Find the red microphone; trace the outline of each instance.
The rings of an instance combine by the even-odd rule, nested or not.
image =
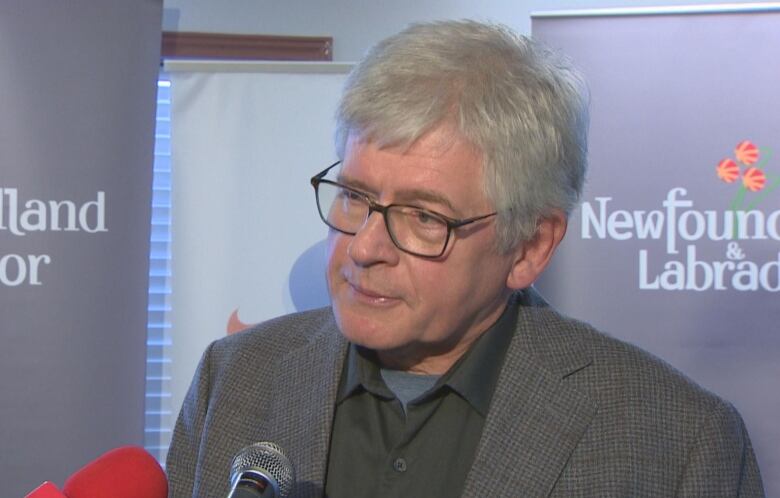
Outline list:
[[[25,498],[68,498],[60,492],[56,486],[51,483],[47,481],[28,494],[27,494]]]
[[[167,498],[167,480],[164,472],[158,463],[150,454],[140,447],[127,446],[112,450],[87,465],[68,478],[61,494],[55,486],[47,482],[29,494],[26,498],[161,498]]]

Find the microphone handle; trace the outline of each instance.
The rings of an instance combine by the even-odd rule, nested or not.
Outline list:
[[[275,481],[267,476],[263,472],[251,471],[244,471],[239,477],[228,496],[228,498],[280,498],[279,488]]]
[[[270,489],[266,492],[248,488],[237,488],[228,498],[277,498],[274,492]]]

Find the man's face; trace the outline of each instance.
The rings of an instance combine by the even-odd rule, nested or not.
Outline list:
[[[354,237],[331,230],[329,237],[328,262],[328,285],[339,329],[348,340],[386,354],[400,356],[416,365],[428,357],[464,349],[494,322],[504,309],[508,295],[507,278],[514,258],[513,254],[500,254],[495,247],[495,217],[456,229],[443,256],[432,260],[408,254],[398,249],[391,240],[381,213],[373,213]],[[483,160],[477,150],[446,129],[439,128],[425,136],[409,148],[381,148],[352,136],[348,140],[339,181],[367,193],[381,204],[401,203],[419,206],[459,219],[491,213],[495,210],[482,191]]]

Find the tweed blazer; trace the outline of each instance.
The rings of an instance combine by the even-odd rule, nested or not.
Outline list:
[[[527,290],[514,295],[519,302],[516,332],[506,356],[473,464],[465,483],[463,497],[649,497],[764,497],[761,479],[746,428],[733,406],[706,391],[657,358],[557,313],[532,291]],[[323,497],[330,434],[338,385],[347,347],[328,308],[281,317],[212,343],[203,356],[179,416],[167,460],[171,498],[220,498],[228,495],[231,458],[244,447],[257,441],[273,441],[283,447],[295,466],[297,478],[292,497]]]

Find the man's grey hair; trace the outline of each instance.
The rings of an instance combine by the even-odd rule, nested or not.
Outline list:
[[[444,124],[451,125],[483,154],[484,168],[483,189],[498,211],[497,228],[499,249],[506,251],[533,237],[539,220],[559,209],[568,215],[577,206],[585,177],[587,146],[587,92],[583,79],[566,59],[503,26],[469,21],[445,21],[413,25],[375,45],[349,75],[337,113],[336,150],[343,160],[348,136],[352,133],[381,147],[410,146],[425,134]]]

